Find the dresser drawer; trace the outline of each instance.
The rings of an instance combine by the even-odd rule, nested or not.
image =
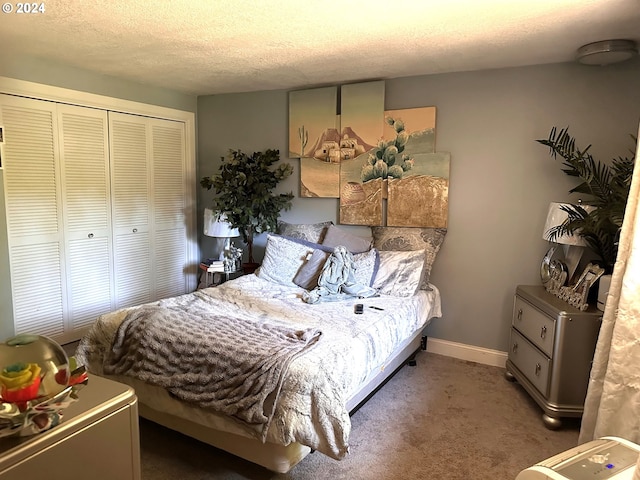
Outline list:
[[[510,350],[508,356],[509,360],[520,370],[542,395],[547,396],[548,394],[549,377],[551,366],[551,360],[537,349],[516,330],[512,327],[511,332]]]
[[[515,298],[512,325],[522,334],[545,353],[549,357],[553,357],[553,351],[555,331],[555,320],[550,318],[517,295]]]

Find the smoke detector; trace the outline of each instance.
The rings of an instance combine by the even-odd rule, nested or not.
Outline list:
[[[618,39],[614,40],[608,40],[600,41],[588,44],[581,47],[577,50],[576,58],[578,62],[588,65],[606,65],[620,62],[628,60],[637,55],[638,51],[636,43],[631,40]]]

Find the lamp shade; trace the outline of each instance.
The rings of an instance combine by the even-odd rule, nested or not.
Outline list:
[[[581,236],[575,233],[572,235],[560,235],[553,239],[551,239],[550,230],[564,223],[568,218],[568,213],[561,208],[565,205],[570,206],[572,205],[567,203],[552,202],[549,207],[543,233],[543,237],[545,240],[552,241],[559,244],[585,247],[587,244]],[[588,212],[594,209],[594,207],[584,205],[581,207]]]
[[[206,236],[223,238],[238,237],[240,234],[238,228],[232,228],[231,224],[226,219],[226,215],[223,213],[215,213],[210,209],[205,209],[204,214],[204,233]]]

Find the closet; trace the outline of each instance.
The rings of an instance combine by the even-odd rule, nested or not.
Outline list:
[[[48,101],[0,94],[0,119],[4,140],[0,154],[5,196],[1,200],[6,216],[6,232],[10,271],[2,273],[2,284],[11,287],[11,306],[2,306],[3,317],[11,312],[14,333],[44,334],[63,344],[78,339],[101,313],[184,293],[192,289],[189,274],[193,260],[189,244],[191,226],[188,212],[193,204],[190,194],[184,122]]]

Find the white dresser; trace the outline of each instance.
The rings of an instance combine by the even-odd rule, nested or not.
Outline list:
[[[12,437],[0,439],[0,480],[20,480],[45,478],[49,480],[68,480],[74,478],[84,478],[94,480],[137,480],[141,479],[137,398],[132,387],[96,376],[90,376],[88,384],[79,393],[79,400],[63,411],[63,421],[57,426],[43,433],[27,437]]]

